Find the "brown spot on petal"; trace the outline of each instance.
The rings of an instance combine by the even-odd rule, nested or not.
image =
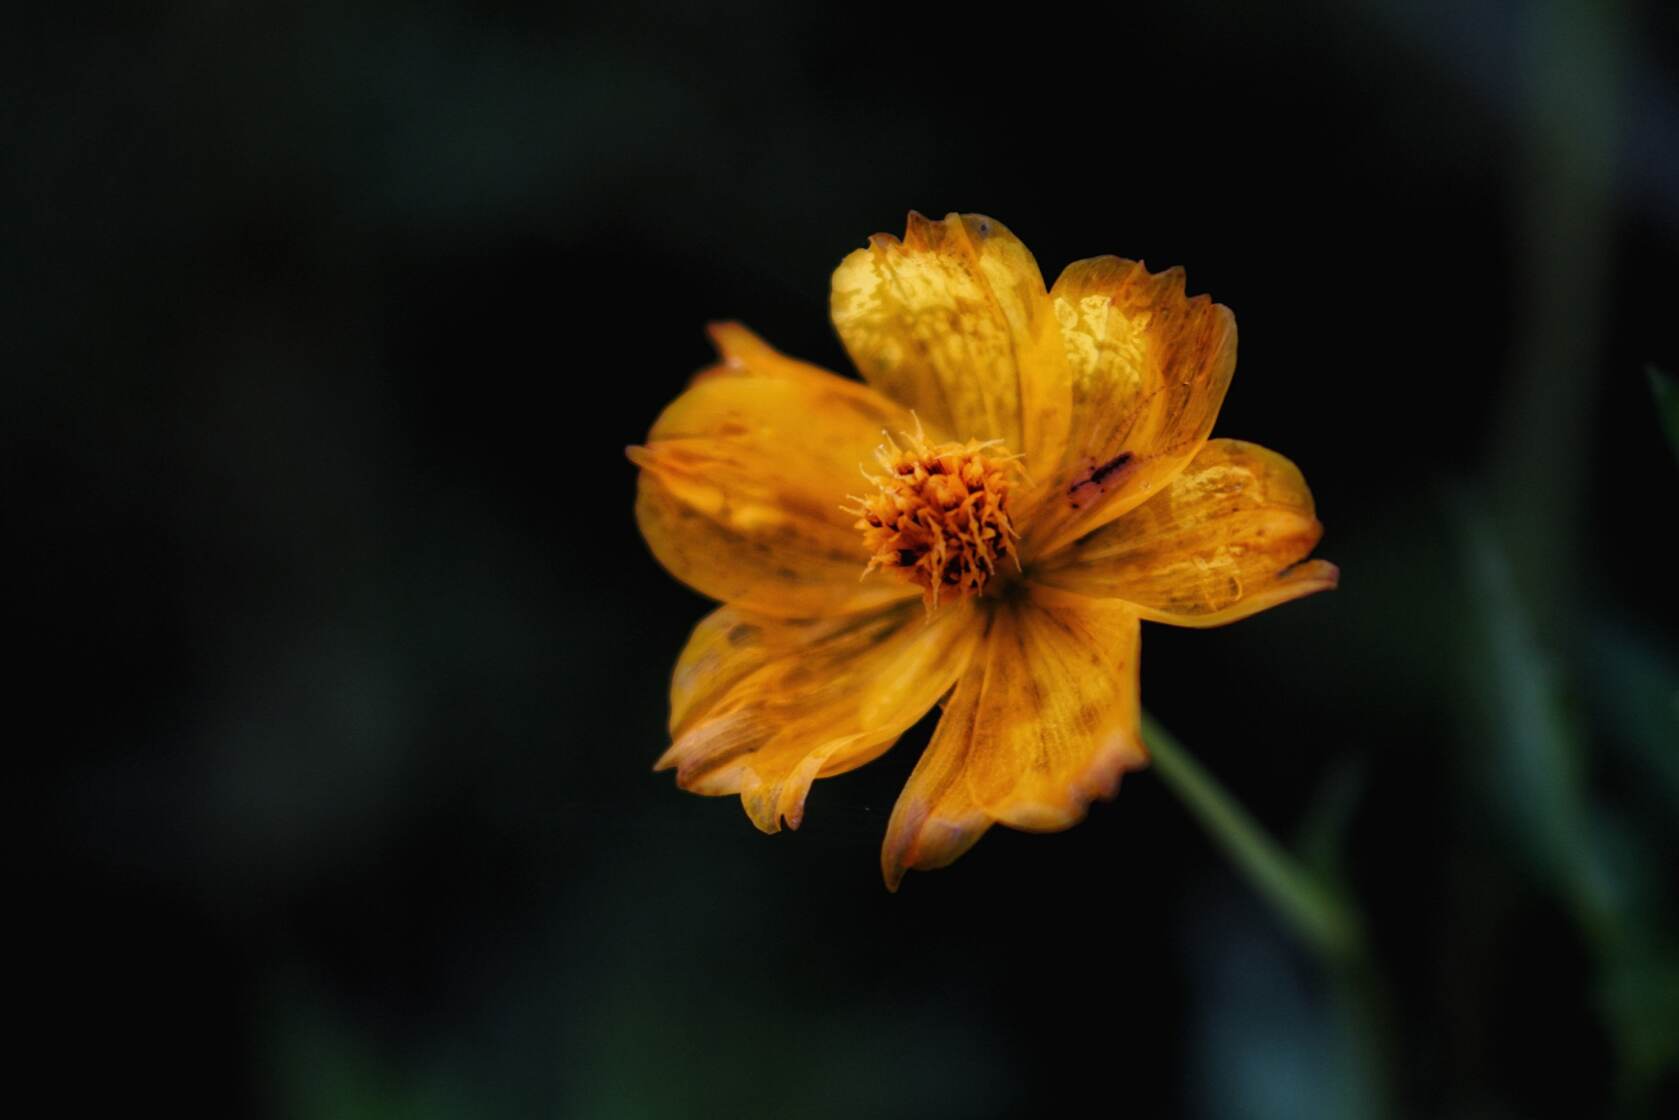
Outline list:
[[[1111,479],[1130,465],[1134,457],[1131,452],[1126,451],[1093,468],[1075,480],[1070,486],[1068,492],[1070,503],[1077,510],[1088,497],[1105,492]]]

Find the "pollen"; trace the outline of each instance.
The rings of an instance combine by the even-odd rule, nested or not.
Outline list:
[[[870,556],[864,576],[877,569],[891,570],[922,588],[924,603],[931,611],[943,596],[954,598],[981,594],[1007,561],[1018,570],[1017,539],[1009,511],[1009,492],[1020,475],[1019,456],[1007,453],[1000,440],[929,444],[919,426],[916,434],[902,433],[903,446],[889,435],[876,452],[878,473],[865,469],[864,476],[878,488],[874,495],[851,498],[855,504],[844,508],[859,517],[856,523]]]

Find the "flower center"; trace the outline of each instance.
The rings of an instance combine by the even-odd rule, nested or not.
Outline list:
[[[854,497],[848,511],[859,515],[856,524],[871,555],[864,575],[877,568],[893,570],[922,588],[924,601],[929,609],[937,606],[941,594],[955,598],[981,593],[1006,558],[1018,563],[1014,545],[1018,537],[1007,510],[1010,489],[1019,474],[1018,457],[1007,453],[999,440],[929,445],[921,432],[904,434],[905,447],[890,438],[875,452],[881,474],[863,473],[879,490],[870,497]]]

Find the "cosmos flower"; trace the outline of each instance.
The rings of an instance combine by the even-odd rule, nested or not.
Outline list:
[[[763,832],[799,827],[812,782],[877,758],[937,703],[944,711],[891,816],[881,856],[887,886],[896,890],[906,869],[944,867],[996,823],[1035,832],[1069,828],[1147,757],[1139,730],[1138,662],[1141,620],[1208,628],[1335,585],[1337,568],[1308,557],[1322,533],[1306,483],[1292,462],[1255,444],[1208,437],[1236,364],[1235,318],[1205,296],[1186,297],[1181,269],[1151,274],[1140,264],[1109,256],[1074,262],[1047,291],[1031,253],[994,219],[954,213],[939,223],[911,213],[903,240],[880,234],[844,260],[832,278],[831,317],[864,381],[850,380],[781,354],[737,323],[710,328],[721,361],[698,375],[628,455],[640,469],[636,518],[654,555],[675,577],[723,604],[699,624],[677,662],[671,692],[671,746],[656,763],[697,794],[735,794]]]

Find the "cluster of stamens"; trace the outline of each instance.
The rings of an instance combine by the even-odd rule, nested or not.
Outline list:
[[[863,472],[879,491],[870,497],[855,497],[845,511],[858,515],[857,526],[871,555],[864,576],[878,568],[894,570],[921,587],[927,609],[937,607],[941,594],[957,598],[981,593],[1006,558],[1018,565],[1015,545],[1018,538],[1009,516],[1008,495],[1020,469],[1018,456],[1007,454],[999,440],[930,445],[921,430],[902,434],[905,447],[889,436],[875,454],[881,473]]]

